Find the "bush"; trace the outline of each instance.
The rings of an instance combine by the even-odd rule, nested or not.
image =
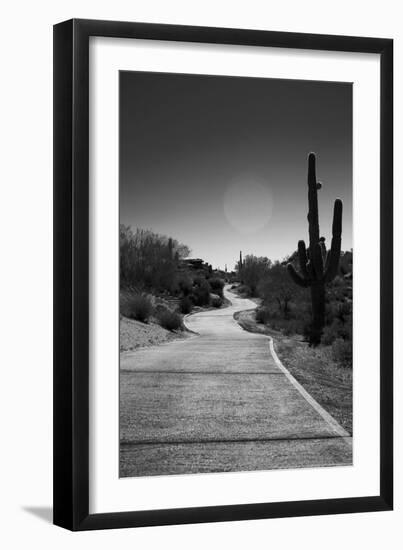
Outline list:
[[[239,294],[244,295],[248,297],[251,296],[251,290],[249,286],[243,284],[238,286],[238,290]]]
[[[222,298],[219,296],[213,296],[211,300],[211,305],[216,308],[220,308],[222,306],[223,302]]]
[[[185,297],[189,295],[192,291],[193,286],[192,281],[189,277],[183,276],[185,277],[181,277],[178,281],[178,285],[179,289]]]
[[[185,296],[180,300],[179,307],[179,308],[182,314],[189,314],[191,311],[193,307],[193,303],[189,296]]]
[[[260,281],[264,278],[271,266],[271,262],[268,258],[264,257],[257,257],[253,255],[247,255],[244,260],[240,274],[242,281],[249,287],[250,291],[250,296],[257,296],[257,288]]]
[[[192,295],[195,305],[200,306],[208,305],[210,301],[210,295],[208,291],[202,288],[197,288],[196,290],[195,288],[193,295]]]
[[[207,284],[208,286],[208,283],[205,277],[206,276],[202,276],[198,275],[194,278],[193,283],[194,285],[198,287],[204,286]]]
[[[292,320],[287,322],[288,323],[284,325],[283,332],[284,335],[289,336],[297,334],[302,334],[304,327],[302,322],[298,320]]]
[[[222,298],[223,296],[224,280],[217,277],[215,277],[209,279],[209,284],[212,291],[220,297]]]
[[[347,340],[352,340],[352,319],[350,314],[349,316],[345,318],[344,322],[340,321],[339,318],[335,318],[330,324],[325,326],[323,333],[322,340],[321,340],[324,345],[330,345],[337,339]]]
[[[193,301],[196,306],[202,306],[210,304],[210,286],[206,279],[199,277],[195,279],[195,287],[193,291],[192,297]]]
[[[151,301],[146,295],[138,294],[131,297],[125,308],[127,317],[137,320],[141,322],[147,322],[149,318],[153,312],[153,306]]]
[[[179,329],[182,327],[182,321],[180,315],[170,310],[166,309],[158,313],[158,321],[161,326],[166,329],[171,331]]]
[[[256,310],[256,321],[257,323],[266,324],[270,319],[270,312],[268,308],[266,307],[261,307]]]
[[[330,325],[325,326],[322,337],[321,342],[325,345],[331,345],[339,336],[338,324],[337,323],[333,323]]]
[[[293,324],[289,324],[283,328],[283,334],[286,336],[290,336],[295,334],[296,333],[295,326],[291,325]]]
[[[331,349],[332,347],[332,354],[333,360],[346,366],[352,367],[352,342],[347,340],[343,340],[342,338],[337,338],[332,344]]]
[[[169,237],[164,235],[157,234],[149,230],[144,230],[139,228],[134,231],[129,227],[120,224],[120,283],[122,288],[131,287],[145,288],[160,291],[176,291],[175,283],[178,260],[189,255],[188,247]]]

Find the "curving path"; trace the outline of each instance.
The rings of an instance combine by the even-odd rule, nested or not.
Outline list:
[[[255,308],[255,302],[237,297],[225,288],[225,295],[232,303],[230,307],[188,315],[185,321],[187,327],[197,334],[189,339],[176,341],[159,346],[121,354],[120,363],[120,476],[153,475],[340,465],[352,464],[352,443],[348,433],[307,394],[279,362],[267,336],[245,332],[233,318],[235,312]]]

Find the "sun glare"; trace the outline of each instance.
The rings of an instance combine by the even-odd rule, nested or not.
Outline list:
[[[250,178],[244,178],[231,182],[226,189],[223,200],[223,207],[226,219],[231,226],[240,233],[245,235],[255,233],[263,228],[269,221],[271,217],[273,209],[273,200],[271,192],[267,185],[263,185],[257,181]]]

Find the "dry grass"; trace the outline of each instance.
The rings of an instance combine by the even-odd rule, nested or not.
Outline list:
[[[352,435],[352,369],[344,367],[332,359],[330,345],[311,349],[307,344],[284,338],[275,341],[275,348],[278,355],[284,365],[312,396],[321,405]]]

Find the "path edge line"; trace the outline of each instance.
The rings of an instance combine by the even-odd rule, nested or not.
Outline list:
[[[274,348],[274,342],[272,337],[268,336],[269,340],[270,352],[276,364],[292,384],[306,400],[318,413],[325,421],[339,436],[351,438],[351,436],[329,413],[319,404],[291,374],[284,366],[278,356]]]

